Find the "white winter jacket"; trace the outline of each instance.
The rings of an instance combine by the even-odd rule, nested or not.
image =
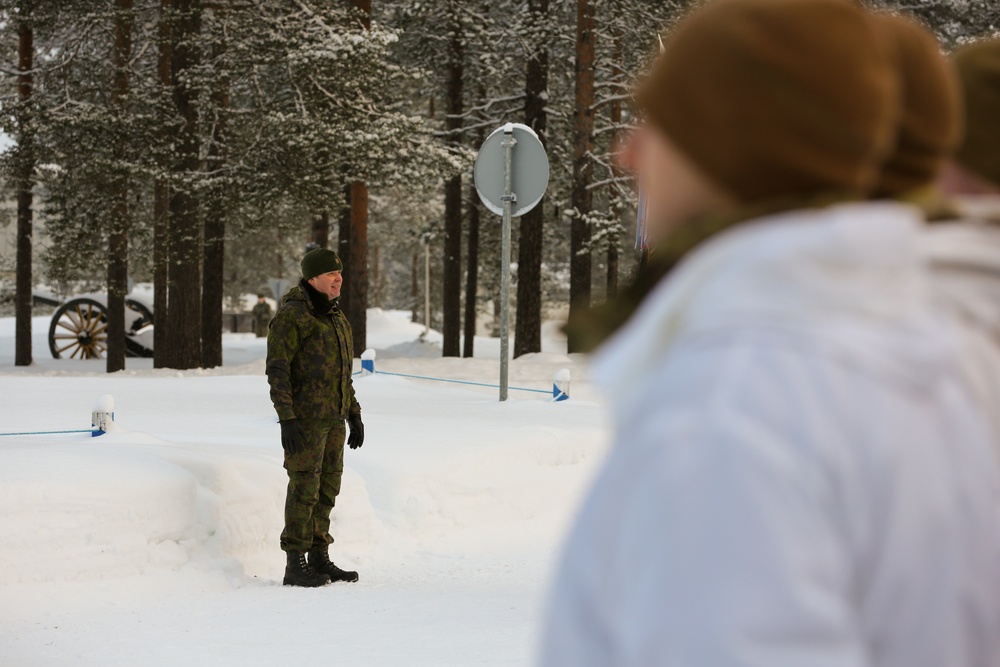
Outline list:
[[[947,319],[930,315],[926,265],[918,248],[922,227],[917,210],[894,204],[855,204],[775,216],[742,225],[706,243],[651,295],[635,317],[599,354],[595,371],[612,398],[617,440],[578,517],[559,570],[543,636],[540,665],[569,667],[995,667],[1000,665],[1000,464],[981,415],[957,378],[959,336]]]
[[[962,338],[961,355],[963,378],[974,398],[989,417],[995,443],[1000,449],[1000,223],[969,219],[930,225],[922,236],[922,250],[932,269],[932,293],[935,304],[943,314],[954,318],[960,325]],[[992,216],[1000,221],[1000,200]]]

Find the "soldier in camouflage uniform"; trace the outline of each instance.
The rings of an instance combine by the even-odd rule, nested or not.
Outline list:
[[[347,421],[351,431],[347,444],[354,450],[363,444],[364,428],[352,381],[353,343],[349,322],[338,306],[342,280],[342,264],[336,253],[319,247],[307,253],[301,263],[303,279],[284,296],[270,326],[266,370],[272,400],[280,422],[284,462],[289,478],[285,509],[285,526],[281,536],[281,548],[288,554],[284,584],[315,587],[334,581],[357,581],[358,573],[341,570],[329,560],[328,546],[333,540],[329,533],[330,514],[341,487]]]
[[[263,294],[257,294],[258,301],[252,310],[252,314],[254,330],[256,337],[261,338],[267,336],[269,324],[273,314],[271,307],[267,302]]]

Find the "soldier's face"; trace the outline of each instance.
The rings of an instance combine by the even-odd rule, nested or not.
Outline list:
[[[340,296],[343,282],[342,271],[335,271],[319,275],[309,280],[309,283],[318,291],[333,299]]]

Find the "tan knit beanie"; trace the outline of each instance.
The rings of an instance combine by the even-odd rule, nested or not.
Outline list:
[[[962,165],[995,184],[1000,185],[1000,38],[978,42],[960,49],[953,55],[953,62],[957,70],[965,100],[965,118],[966,132],[964,140],[956,155],[956,160]]]
[[[888,53],[878,35],[873,16],[851,0],[714,0],[683,19],[668,39],[666,48],[638,92],[638,102],[651,121],[713,181],[742,203],[836,191],[869,195],[894,138],[899,113],[898,80]]]
[[[892,46],[900,79],[902,106],[896,146],[883,168],[875,194],[881,197],[895,197],[928,185],[934,181],[940,169],[960,144],[963,126],[961,92],[954,69],[941,53],[938,41],[931,33],[914,21],[898,16],[880,14],[875,17],[880,32]]]

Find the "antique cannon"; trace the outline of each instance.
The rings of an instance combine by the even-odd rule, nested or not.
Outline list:
[[[90,294],[70,299],[60,305],[53,315],[49,330],[49,340],[50,350],[54,358],[88,359],[103,358],[107,349],[107,315],[106,294]],[[153,311],[151,305],[131,294],[125,301],[126,339],[126,355],[130,357],[153,357]]]

